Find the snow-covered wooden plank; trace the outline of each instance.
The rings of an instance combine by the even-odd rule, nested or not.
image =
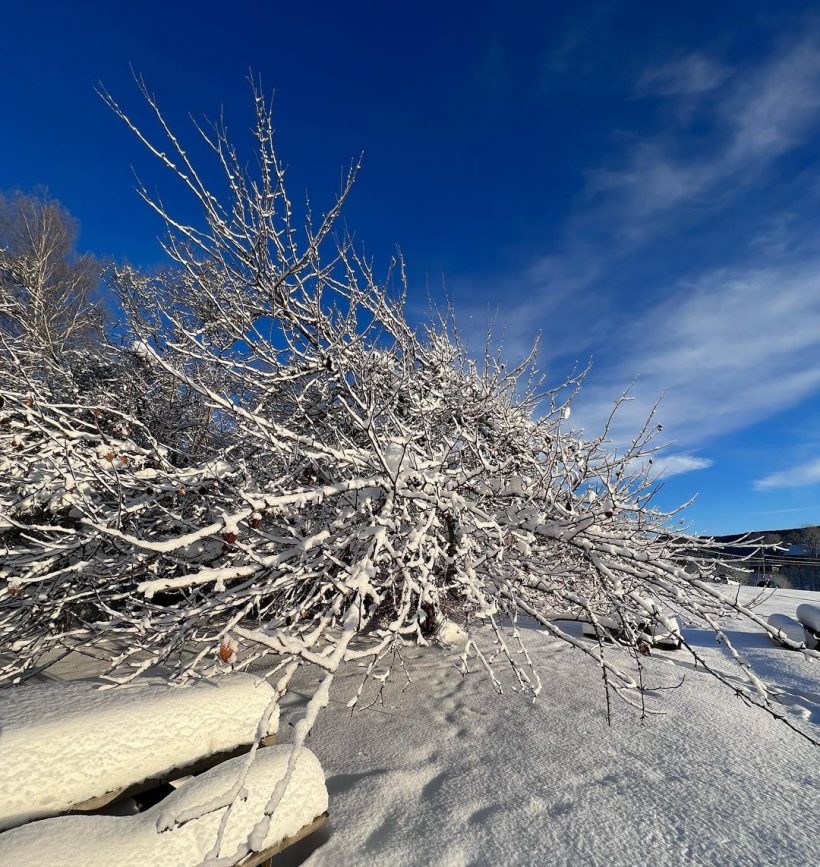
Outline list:
[[[200,864],[215,843],[224,808],[160,833],[157,829],[162,816],[176,814],[217,799],[233,786],[241,773],[246,757],[238,757],[216,767],[194,779],[145,812],[132,816],[62,816],[38,821],[0,834],[0,863],[24,867],[53,863],[66,867],[128,867],[135,865],[173,865],[177,867],[193,867]],[[259,853],[236,861],[244,867],[260,863],[320,825],[329,804],[324,774],[316,757],[306,748],[300,752],[283,798],[273,815]],[[257,753],[246,779],[247,799],[236,801],[226,824],[221,854],[226,857],[237,851],[263,813],[277,781],[284,776],[291,749],[287,744],[262,750]]]
[[[273,688],[264,680],[242,673],[177,688],[154,682],[100,691],[93,682],[80,682],[27,686],[0,692],[0,830],[72,809],[95,809],[148,781],[198,771],[252,743],[260,720],[274,697]],[[278,708],[266,729],[274,735],[278,727]]]
[[[246,752],[250,744],[244,743],[232,749],[212,753],[189,764],[181,764],[168,771],[164,771],[122,788],[110,791],[105,794],[71,806],[71,812],[96,812],[114,802],[139,795],[165,781],[175,787],[175,782],[189,779],[221,763]],[[260,747],[266,747],[276,743],[277,735],[273,734],[261,738]]]
[[[312,834],[326,823],[328,818],[328,813],[326,812],[319,816],[312,822],[293,835],[285,838],[270,848],[266,848],[263,852],[249,856],[239,863],[239,867],[269,867],[271,859],[286,849]]]

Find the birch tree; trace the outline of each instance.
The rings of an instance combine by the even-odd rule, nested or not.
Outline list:
[[[87,347],[101,338],[105,317],[98,290],[102,270],[93,256],[76,253],[77,224],[65,210],[45,193],[26,195],[19,191],[9,196],[0,195],[0,338],[16,341],[23,360],[30,365],[59,367],[65,352],[71,348]]]

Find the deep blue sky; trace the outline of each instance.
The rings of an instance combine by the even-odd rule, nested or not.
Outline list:
[[[701,492],[688,517],[694,529],[711,532],[820,523],[820,150],[820,14],[815,3],[762,2],[418,3],[357,2],[27,3],[5,0],[0,68],[0,189],[45,185],[81,222],[83,248],[148,265],[161,259],[159,223],[135,195],[133,170],[185,213],[186,201],[93,92],[98,80],[140,121],[145,115],[128,64],[144,75],[175,127],[187,134],[187,112],[214,117],[221,107],[240,140],[252,119],[246,76],[251,67],[274,97],[275,122],[293,196],[308,191],[318,210],[338,188],[341,168],[363,149],[364,169],[345,216],[376,261],[386,262],[397,243],[406,255],[417,310],[446,283],[467,334],[477,340],[491,318],[504,333],[506,352],[518,354],[537,333],[543,334],[542,361],[556,379],[592,357],[595,366],[575,417],[590,429],[622,387],[639,378],[620,436],[665,389],[661,413],[671,440],[662,503],[669,505]]]

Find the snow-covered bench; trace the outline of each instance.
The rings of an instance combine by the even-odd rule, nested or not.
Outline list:
[[[225,794],[237,781],[246,758],[240,756],[227,761],[188,781],[158,804],[144,812],[133,816],[73,815],[41,820],[0,834],[0,864],[19,867],[59,863],[63,867],[192,867],[201,864],[216,842],[224,808],[160,833],[158,827],[165,827],[165,818],[207,803]],[[316,757],[306,748],[300,752],[282,801],[274,812],[267,832],[256,847],[257,853],[234,862],[242,867],[261,865],[280,851],[313,831],[325,821],[328,799],[323,771]],[[265,806],[277,782],[284,776],[291,748],[287,745],[269,747],[257,753],[246,779],[247,798],[236,802],[228,818],[220,851],[221,856],[230,856],[245,842],[251,830],[263,815]]]
[[[790,616],[782,613],[773,613],[767,619],[767,624],[780,632],[788,639],[799,644],[804,644],[810,649],[816,648],[819,642],[807,626]],[[776,644],[784,647],[788,647],[775,636],[769,634],[770,639]]]
[[[94,683],[78,682],[19,687],[0,692],[0,831],[37,819],[72,811],[89,811],[157,784],[195,773],[247,749],[254,740],[259,722],[275,695],[268,682],[244,673],[179,687],[148,683],[100,691]],[[278,708],[273,709],[263,746],[273,742],[278,726]]]
[[[797,618],[805,629],[806,635],[806,642],[808,646],[815,647],[820,646],[820,605],[809,603],[803,603],[798,605],[796,610]]]
[[[771,627],[779,631],[786,638],[793,642],[802,643],[805,639],[805,631],[803,625],[793,618],[788,615],[781,613],[773,613],[767,617],[767,624]],[[770,639],[776,644],[780,645],[782,644],[777,637],[769,634]]]
[[[647,622],[637,625],[637,630],[647,644],[665,650],[678,650],[681,645],[681,639],[680,630],[676,618],[670,616],[668,619],[674,627],[671,631],[662,624],[657,622]],[[586,617],[581,617],[582,633],[585,637],[597,638],[601,628],[605,637],[620,638],[623,632],[623,624],[614,618],[605,616],[598,616],[598,628]]]

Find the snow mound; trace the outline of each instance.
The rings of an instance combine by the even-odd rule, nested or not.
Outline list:
[[[820,605],[809,603],[803,603],[797,606],[796,612],[798,620],[802,623],[805,628],[816,635],[820,635]]]
[[[778,614],[776,613],[769,616],[767,620],[768,625],[783,632],[786,637],[792,641],[800,643],[804,643],[811,648],[814,642],[807,634],[802,624],[786,614]],[[772,636],[770,636],[775,643],[780,643]]]
[[[274,697],[274,690],[264,679],[240,673],[189,686],[173,687],[153,682],[101,691],[89,682],[18,687],[0,694],[0,830],[65,811],[71,806],[170,772],[218,752],[228,751],[253,742],[260,719]],[[279,715],[276,707],[266,734],[277,732]]]
[[[0,863],[20,867],[57,863],[64,867],[131,867],[135,865],[162,867],[191,867],[201,864],[215,843],[224,808],[162,833],[157,830],[159,815],[194,808],[223,795],[237,782],[246,758],[240,756],[223,763],[189,782],[144,813],[133,816],[63,816],[44,820],[0,834]],[[306,748],[299,755],[283,799],[275,811],[263,843],[266,848],[295,833],[326,811],[328,803],[324,774],[317,758]],[[291,747],[283,745],[259,750],[246,779],[247,799],[236,802],[227,823],[220,855],[229,856],[244,842],[256,822],[260,819],[276,784],[285,774]]]
[[[441,625],[438,630],[436,636],[441,643],[448,646],[460,646],[466,643],[468,639],[468,634],[459,624],[447,618]]]

